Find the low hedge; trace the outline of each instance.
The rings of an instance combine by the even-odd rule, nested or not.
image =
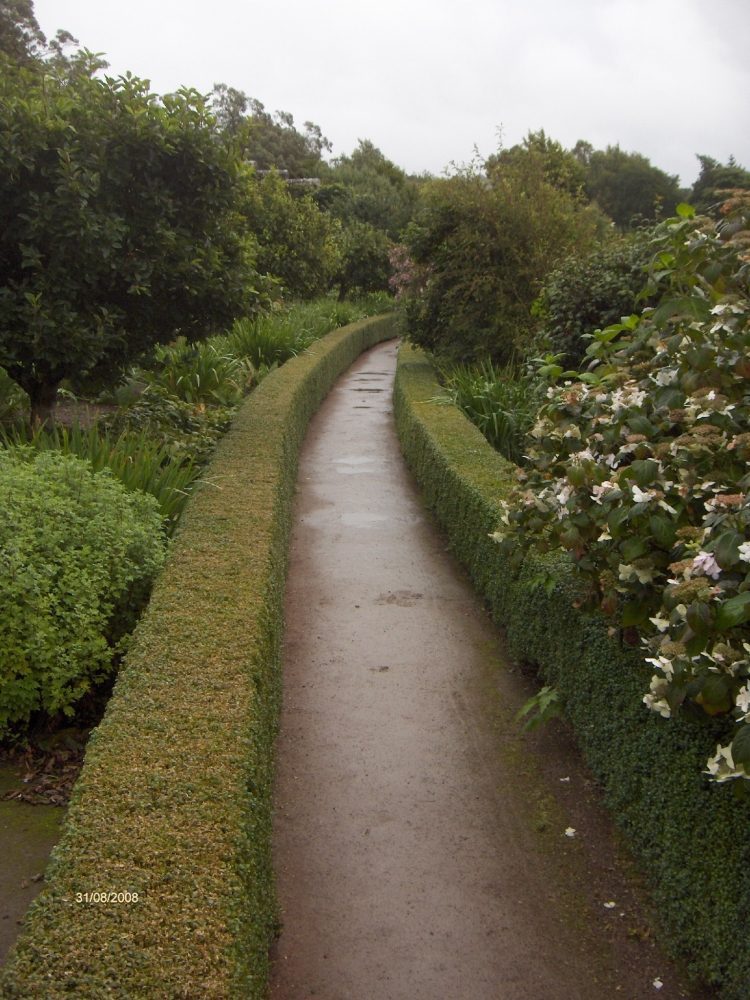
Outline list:
[[[279,705],[283,591],[298,453],[309,419],[335,380],[367,347],[395,335],[393,317],[378,317],[335,331],[267,378],[242,406],[207,471],[205,484],[188,504],[164,570],[136,632],[105,715],[91,739],[83,771],[74,791],[63,836],[53,853],[44,885],[0,980],[0,995],[13,998],[104,997],[258,998],[266,995],[268,949],[277,921],[270,857],[272,754]],[[103,902],[93,893],[130,894],[131,901]]]
[[[439,389],[433,368],[422,352],[402,346],[396,380],[395,412],[402,449],[425,495],[496,621],[505,627],[513,656],[536,664],[544,681],[557,686],[590,768],[602,786],[607,801],[649,883],[666,945],[684,959],[691,973],[719,989],[725,1000],[746,1000],[750,994],[750,950],[747,946],[750,908],[750,801],[732,794],[731,788],[710,783],[701,772],[726,723],[717,722],[713,728],[685,717],[667,720],[655,716],[641,702],[651,674],[637,650],[625,648],[602,616],[573,609],[577,584],[565,559],[528,553],[520,570],[513,572],[489,534],[499,526],[498,504],[515,480],[515,468],[497,453],[457,408],[436,401]]]

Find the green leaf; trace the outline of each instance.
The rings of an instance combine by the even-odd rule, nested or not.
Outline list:
[[[706,603],[699,601],[694,601],[688,606],[686,614],[686,619],[693,632],[697,635],[704,635],[711,631],[713,620],[711,611]]]
[[[750,723],[744,723],[739,731],[732,741],[731,746],[732,758],[736,764],[742,764],[750,773]]]
[[[656,542],[664,549],[671,549],[674,543],[676,532],[676,524],[672,519],[662,514],[650,516],[649,523],[649,529]]]
[[[639,487],[644,488],[652,484],[657,478],[659,474],[659,463],[650,459],[645,460],[636,460],[631,465],[632,475],[631,477]]]
[[[750,619],[750,590],[734,596],[721,604],[716,616],[716,627],[718,631],[722,632],[741,624]]]
[[[650,607],[649,603],[644,601],[629,601],[624,605],[622,613],[622,627],[629,627],[644,624],[649,617]]]
[[[675,212],[678,216],[685,219],[690,219],[694,218],[696,213],[694,207],[688,203],[682,202],[676,206]]]
[[[744,537],[737,532],[731,529],[722,533],[707,549],[713,552],[717,561],[723,570],[730,568],[739,561],[739,547],[744,541]]]
[[[721,714],[730,710],[732,704],[731,691],[731,679],[723,674],[708,674],[705,679],[700,692],[700,701],[704,708],[710,714]]]
[[[638,558],[646,554],[648,547],[647,542],[641,538],[637,537],[633,537],[625,540],[620,547],[625,562],[629,563]]]

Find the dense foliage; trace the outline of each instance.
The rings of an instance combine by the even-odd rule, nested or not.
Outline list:
[[[640,298],[646,280],[645,269],[652,255],[649,232],[641,231],[631,236],[613,238],[587,253],[570,255],[546,277],[540,297],[534,305],[534,312],[539,317],[546,345],[552,352],[561,354],[567,367],[579,364],[589,344],[586,338],[596,330],[604,328],[641,309],[648,303]]]
[[[618,615],[632,642],[640,632],[655,673],[644,702],[666,718],[681,710],[713,716],[732,713],[741,724],[730,746],[720,746],[707,768],[717,780],[750,776],[750,447],[749,423],[750,285],[748,202],[738,199],[725,206],[726,218],[716,226],[695,218],[689,207],[660,227],[649,287],[659,304],[595,334],[588,355],[591,369],[580,376],[547,367],[547,373],[564,377],[563,385],[549,390],[549,398],[532,433],[531,461],[524,487],[507,507],[503,544],[525,550],[532,539],[545,546],[567,549],[603,611]]]
[[[464,361],[486,358],[502,363],[525,351],[535,324],[530,311],[548,272],[573,248],[584,251],[595,243],[599,218],[570,194],[551,185],[546,179],[543,162],[536,156],[491,167],[488,174],[472,167],[444,180],[434,180],[424,188],[422,204],[405,240],[413,263],[412,282],[404,294],[409,339],[453,360]]]
[[[25,722],[33,711],[72,713],[72,707],[92,686],[111,671],[118,641],[132,625],[164,555],[164,537],[156,501],[142,493],[129,492],[108,473],[94,473],[89,463],[67,455],[4,450],[0,454],[0,735],[7,733],[9,726]]]
[[[192,339],[258,308],[262,287],[252,265],[252,242],[237,208],[239,178],[236,157],[217,137],[202,97],[188,89],[159,100],[144,81],[131,77],[101,79],[81,71],[63,78],[38,65],[25,68],[6,63],[0,75],[0,363],[28,394],[37,413],[46,414],[60,380],[83,372],[112,374],[143,350],[180,333]]]

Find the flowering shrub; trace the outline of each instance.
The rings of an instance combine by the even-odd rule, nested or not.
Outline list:
[[[730,745],[718,747],[706,770],[715,781],[750,777],[750,332],[748,199],[737,198],[725,205],[725,218],[718,226],[695,218],[690,206],[679,206],[679,215],[658,227],[648,290],[658,304],[592,335],[588,370],[579,375],[548,364],[544,373],[555,381],[530,436],[529,465],[519,475],[522,485],[505,509],[503,529],[495,535],[503,545],[520,553],[531,539],[544,548],[565,547],[587,582],[588,599],[621,622],[625,641],[642,644],[655,671],[644,704],[666,718],[682,710],[713,715],[732,713],[740,725]]]

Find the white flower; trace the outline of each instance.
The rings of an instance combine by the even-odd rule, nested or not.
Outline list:
[[[668,690],[669,683],[666,678],[655,675],[651,679],[650,691],[642,699],[644,704],[651,710],[659,713],[663,718],[671,718],[671,709],[667,701],[665,696]]]
[[[704,773],[709,774],[716,782],[724,782],[744,775],[744,768],[738,769],[733,760],[730,746],[723,747],[717,744],[717,752],[707,763],[707,769]]]
[[[740,689],[736,697],[736,703],[737,707],[743,714],[743,721],[748,721],[748,713],[750,713],[750,684]]]
[[[655,667],[663,672],[668,678],[672,678],[674,673],[672,661],[660,654],[659,656],[651,658],[646,658],[646,662],[651,664]],[[653,682],[652,684],[652,691],[653,689]]]
[[[611,909],[615,908],[616,904],[616,902],[611,900],[603,903],[604,908]]]
[[[739,556],[740,560],[750,563],[750,541],[746,541],[739,546]]]
[[[658,615],[654,617],[649,618],[649,621],[657,628],[659,632],[663,632],[667,630],[670,624],[669,620]]]
[[[598,484],[594,485],[590,497],[596,504],[601,504],[603,495],[617,488],[616,484],[608,480]]]
[[[571,827],[567,827],[565,831],[565,836],[571,838],[575,837],[576,833],[575,829]]]
[[[663,987],[663,981],[658,977],[653,980],[652,986],[657,990],[661,990]]]
[[[677,381],[678,373],[678,369],[674,368],[663,368],[654,376],[650,376],[655,383],[660,386],[668,386],[673,384]]]
[[[633,497],[636,503],[647,503],[651,500],[654,499],[656,494],[652,491],[642,491],[637,485],[633,485],[632,488]]]
[[[713,554],[702,551],[692,560],[691,572],[698,575],[705,575],[717,580],[721,574],[721,569],[715,559]]]

